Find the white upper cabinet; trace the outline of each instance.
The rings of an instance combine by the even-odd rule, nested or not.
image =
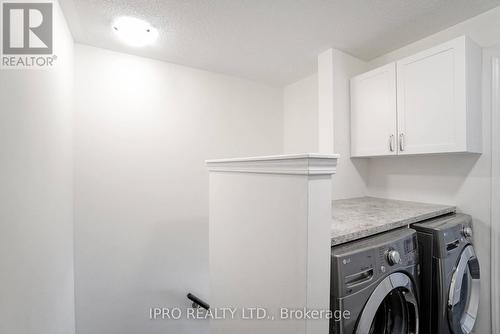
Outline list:
[[[395,150],[398,155],[461,152],[481,152],[482,135],[481,130],[481,49],[466,37],[461,37],[438,46],[351,79],[351,122],[351,156],[367,156],[390,155],[395,152],[382,153],[378,146],[368,144],[384,139],[388,142],[387,136],[370,128],[381,125],[373,119],[380,118],[384,124],[389,123],[388,115],[392,115],[392,120],[396,125],[395,135],[397,144]],[[366,92],[369,86],[363,87],[359,85],[360,79],[367,75],[387,68],[395,65],[394,78],[397,87],[393,92],[396,103],[396,109],[391,105],[383,106],[380,97],[380,87],[373,88],[373,92]],[[371,105],[378,107],[371,109],[372,113],[368,118],[366,108]],[[389,99],[385,95],[382,101]],[[358,120],[365,117],[366,121]]]
[[[461,37],[404,59],[397,62],[397,114],[401,154],[411,154],[457,152],[481,152],[481,133],[480,129],[481,103],[480,105],[481,49],[465,37]]]
[[[351,80],[351,154],[354,156],[368,156],[389,155],[397,153],[396,144],[397,129],[396,118],[396,64],[392,63],[384,66],[358,76]]]

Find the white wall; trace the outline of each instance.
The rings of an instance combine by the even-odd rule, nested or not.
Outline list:
[[[73,63],[73,41],[57,3],[54,5],[54,52],[58,57],[55,68],[48,70],[0,70],[0,300],[0,333],[31,334],[69,334],[75,332],[74,314],[73,263],[73,196],[72,131]]]
[[[334,111],[334,94],[333,49],[331,48],[319,54],[317,59],[318,77],[318,142],[318,152],[329,154],[334,153],[334,121],[333,117]]]
[[[318,58],[318,70],[320,74],[316,73],[284,87],[284,153],[314,152],[333,153],[340,154],[337,170],[337,175],[333,175],[332,188],[332,198],[336,199],[365,196],[367,191],[366,184],[368,160],[364,159],[350,159],[350,109],[349,78],[366,70],[368,65],[361,60],[335,49],[329,49],[321,54]]]
[[[491,98],[492,104],[492,117],[491,121],[492,135],[492,203],[500,203],[500,46],[492,49],[488,49],[485,53],[485,57],[491,59],[491,64],[493,69],[493,73],[491,78],[492,84]],[[492,254],[491,258],[492,268],[492,282],[498,282],[500,279],[500,207],[497,205],[492,205],[491,226],[492,224],[491,250]],[[492,314],[500,314],[500,287],[496,284],[492,284]],[[493,317],[492,328],[493,333],[500,333],[500,319],[497,317]]]
[[[365,71],[367,67],[366,63],[352,56],[338,50],[332,49],[333,73],[333,142],[334,152],[340,155],[337,168],[337,174],[332,177],[332,199],[339,199],[365,196],[367,192],[366,185],[368,160],[364,159],[350,159],[350,78]]]
[[[405,57],[438,44],[466,34],[482,47],[491,47],[500,43],[500,35],[498,31],[500,23],[500,6],[491,10],[451,27],[437,33],[381,56],[374,59],[369,63],[371,68],[377,67],[397,59]]]
[[[282,90],[244,80],[185,67],[76,44],[76,86],[75,257],[77,334],[206,333],[208,329],[206,321],[189,321],[148,320],[150,307],[190,306],[185,296],[190,291],[209,301],[208,276],[208,176],[203,160],[210,158],[276,154],[281,152],[283,141],[283,101]]]
[[[284,129],[284,153],[295,153],[318,152],[318,79],[317,74],[313,74],[298,81],[284,87],[283,91]]]
[[[485,99],[483,103],[483,155],[445,155],[381,158],[370,159],[368,167],[368,195],[375,196],[429,202],[454,204],[458,206],[459,210],[471,214],[474,220],[476,246],[481,265],[481,301],[478,322],[475,329],[475,333],[491,333],[490,296],[490,223],[491,213],[491,115],[490,102]],[[414,53],[460,35],[466,34],[484,47],[500,43],[500,7],[434,35],[378,58],[371,62],[371,67],[375,67]],[[488,80],[492,72],[487,68],[489,64],[485,58],[485,75],[483,87],[484,94],[488,97],[488,91],[491,87]]]

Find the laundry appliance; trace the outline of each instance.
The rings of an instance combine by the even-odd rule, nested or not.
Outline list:
[[[476,321],[479,302],[480,286],[480,268],[473,243],[472,217],[465,214],[451,214],[411,225],[417,232],[422,273],[421,278],[421,329],[423,333],[436,334],[470,334]]]
[[[419,256],[417,247],[417,234],[415,230],[407,228],[403,228],[332,247],[331,252],[331,280],[330,307],[332,311],[349,312],[349,317],[341,317],[330,321],[330,334],[408,334],[419,333],[418,285],[418,272]]]

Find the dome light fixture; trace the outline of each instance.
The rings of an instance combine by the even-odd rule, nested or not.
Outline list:
[[[147,22],[136,18],[127,16],[117,18],[112,25],[114,32],[118,35],[119,39],[128,45],[135,47],[143,47],[151,44],[155,42],[158,37],[158,31]]]

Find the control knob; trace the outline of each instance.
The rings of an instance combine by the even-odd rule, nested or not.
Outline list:
[[[388,263],[392,266],[393,265],[399,264],[401,262],[401,258],[400,253],[396,250],[391,250],[387,252],[387,259]]]
[[[468,237],[472,237],[473,232],[471,227],[466,226],[466,227],[463,228],[463,234],[464,236],[470,238]]]

